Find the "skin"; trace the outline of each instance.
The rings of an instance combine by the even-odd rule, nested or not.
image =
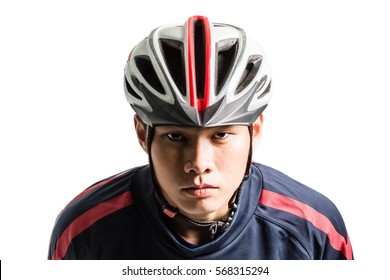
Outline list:
[[[210,128],[203,128],[172,126],[162,126],[156,127],[151,146],[151,156],[157,180],[167,201],[173,206],[178,208],[186,216],[196,220],[209,221],[222,220],[228,213],[228,202],[242,181],[246,168],[249,153],[250,137],[247,126],[235,125],[231,126],[222,126]],[[146,127],[139,117],[135,116],[134,121],[137,137],[142,148],[147,152],[146,133]],[[262,114],[253,124],[253,151],[258,145],[261,135],[263,120]],[[196,233],[188,233],[179,226],[179,230],[186,239],[195,242],[199,241]]]

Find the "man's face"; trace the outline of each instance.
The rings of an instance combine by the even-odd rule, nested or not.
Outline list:
[[[183,214],[191,218],[201,220],[219,220],[228,213],[228,202],[242,181],[247,165],[250,142],[248,126],[223,126],[212,128],[196,128],[172,126],[164,126],[156,127],[151,146],[151,156],[156,176],[165,197],[172,206],[178,207]]]

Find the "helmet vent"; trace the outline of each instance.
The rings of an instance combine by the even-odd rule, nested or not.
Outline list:
[[[135,63],[141,74],[150,86],[151,86],[157,91],[162,94],[166,94],[155,71],[149,57],[145,56],[141,55],[143,56],[138,56],[134,57],[134,59]]]
[[[271,83],[270,81],[267,87],[260,96],[259,95],[257,99],[260,99],[267,95],[270,91],[271,89]],[[267,77],[264,78],[264,82],[263,85],[264,84],[267,78]],[[261,87],[260,88],[263,86],[262,84]],[[262,80],[261,83],[263,80],[262,78]]]
[[[234,59],[236,55],[238,47],[238,43],[236,39],[227,39],[217,43],[217,62],[216,69],[217,73],[216,78],[216,90],[217,96],[225,83],[234,64]]]
[[[170,74],[180,92],[184,97],[186,94],[185,70],[184,57],[184,50],[183,43],[179,41],[168,39],[160,39],[159,41],[164,59],[167,66]]]
[[[204,98],[205,84],[205,77],[206,71],[205,67],[206,57],[206,41],[205,28],[203,20],[194,20],[194,30],[193,37],[194,35],[195,58],[196,80],[197,98]]]
[[[238,94],[250,84],[256,75],[260,67],[262,59],[262,56],[258,55],[254,55],[256,56],[250,56],[247,63],[246,67],[242,75],[238,86],[234,94]]]
[[[140,100],[142,100],[141,98],[134,90],[130,85],[128,82],[127,78],[125,76],[125,84],[128,92],[134,97]],[[132,76],[133,77],[131,77],[134,84],[135,84],[138,88],[139,82],[136,78]]]

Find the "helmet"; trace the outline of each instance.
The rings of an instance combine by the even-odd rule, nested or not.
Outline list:
[[[208,127],[226,125],[251,125],[258,117],[266,107],[270,99],[271,79],[269,66],[263,50],[257,43],[247,38],[245,32],[240,28],[226,24],[210,23],[207,17],[200,16],[192,16],[182,25],[168,25],[159,27],[151,32],[149,36],[136,45],[130,54],[125,67],[124,80],[124,89],[127,100],[143,122],[150,126],[169,125]]]

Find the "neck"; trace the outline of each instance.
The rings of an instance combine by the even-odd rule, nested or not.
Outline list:
[[[213,235],[211,234],[209,226],[198,226],[188,221],[184,218],[179,216],[176,218],[167,220],[175,232],[182,238],[190,244],[199,245],[205,244],[209,242],[213,239]]]

